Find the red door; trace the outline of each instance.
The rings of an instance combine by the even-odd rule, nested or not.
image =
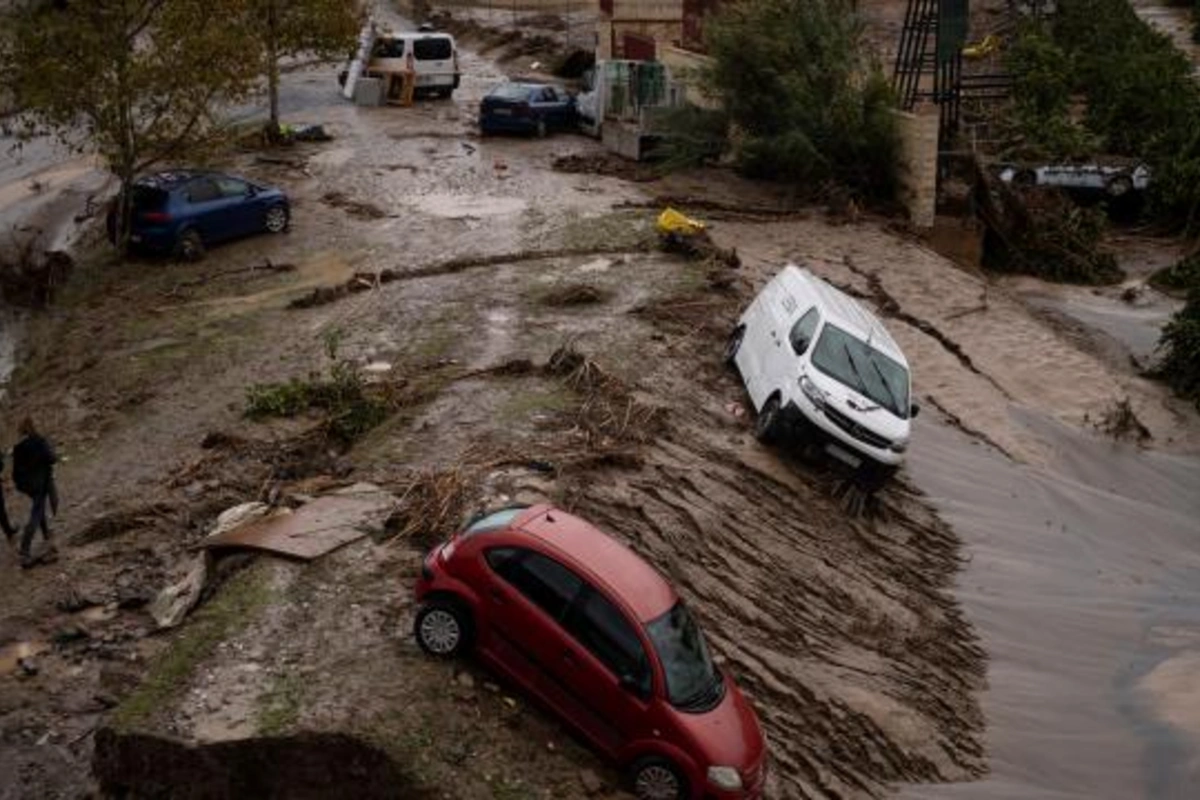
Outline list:
[[[568,636],[563,624],[584,584],[576,574],[554,560],[536,552],[520,548],[498,547],[486,552],[485,559],[489,567],[484,601],[489,622],[486,643],[481,643],[494,665],[538,696],[568,723],[606,752],[614,753],[624,740],[619,731],[608,721],[604,704],[607,698],[596,693],[600,684],[595,678],[596,668],[589,654]]]
[[[592,708],[598,721],[598,744],[612,756],[617,756],[622,746],[637,739],[650,738],[648,731],[650,703],[653,696],[653,678],[645,647],[635,625],[617,605],[591,586],[585,585],[569,612],[565,624],[570,640],[562,666],[562,679],[577,698]]]
[[[651,61],[656,60],[656,43],[653,38],[631,33],[625,33],[623,37],[623,54],[625,59]]]

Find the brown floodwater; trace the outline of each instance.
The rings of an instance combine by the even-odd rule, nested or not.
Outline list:
[[[956,590],[990,657],[988,687],[983,696],[990,774],[977,783],[907,788],[902,795],[915,798],[1088,798],[1185,800],[1200,793],[1200,457],[1163,454],[1090,436],[1026,412],[1015,412],[1017,422],[1053,454],[1045,465],[1018,464],[943,424],[921,419],[909,472],[964,541],[965,564]]]

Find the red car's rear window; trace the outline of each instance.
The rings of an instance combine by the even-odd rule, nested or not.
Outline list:
[[[462,536],[466,538],[477,534],[489,532],[509,527],[515,519],[527,510],[527,506],[517,506],[499,510],[483,516],[475,520],[463,531]]]

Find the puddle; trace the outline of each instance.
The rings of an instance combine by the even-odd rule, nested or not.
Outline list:
[[[20,659],[33,657],[48,651],[50,646],[49,642],[35,641],[23,641],[14,643],[0,647],[0,675],[8,675],[18,670],[18,663]]]
[[[465,195],[434,193],[419,198],[410,204],[419,210],[434,216],[450,219],[481,218],[512,215],[522,212],[529,205],[522,198],[472,195]]]
[[[309,165],[320,167],[341,167],[348,163],[354,158],[356,151],[352,148],[334,148],[320,152],[312,156],[309,160]]]

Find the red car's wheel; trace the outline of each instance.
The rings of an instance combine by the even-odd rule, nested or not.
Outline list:
[[[420,648],[428,654],[440,658],[454,658],[469,649],[473,631],[469,613],[458,603],[448,599],[436,598],[425,603],[418,612],[414,621],[414,635]]]
[[[634,764],[630,771],[630,781],[634,793],[639,800],[682,800],[688,796],[688,789],[686,781],[675,766],[668,760],[658,757],[649,757],[640,760]]]

